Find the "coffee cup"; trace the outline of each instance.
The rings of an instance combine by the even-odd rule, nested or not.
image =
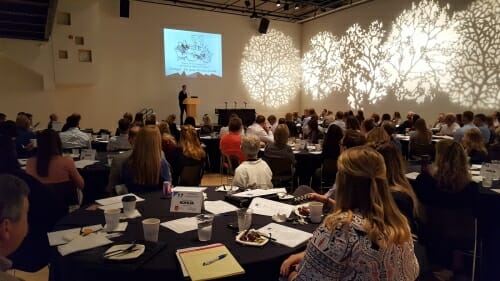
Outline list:
[[[132,195],[128,195],[123,197],[122,198],[123,211],[125,216],[129,216],[134,213],[136,206],[136,197]]]

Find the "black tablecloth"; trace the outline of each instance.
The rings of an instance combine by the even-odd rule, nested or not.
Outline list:
[[[158,252],[139,267],[132,263],[129,267],[137,267],[132,270],[119,264],[105,262],[102,258],[102,254],[110,245],[62,257],[54,249],[50,272],[51,280],[121,280],[184,280],[174,252],[178,249],[220,242],[225,244],[246,271],[246,275],[235,277],[231,280],[278,280],[280,263],[291,254],[305,249],[305,243],[293,249],[274,243],[269,243],[263,247],[253,247],[241,245],[235,242],[235,233],[226,225],[237,221],[235,211],[222,215],[216,216],[213,231],[212,240],[208,242],[198,242],[196,231],[178,234],[164,227],[160,227]],[[138,209],[144,217],[130,220],[124,236],[114,239],[119,243],[129,242],[143,238],[142,219],[150,217],[158,217],[162,222],[195,214],[169,213],[170,199],[161,199],[161,193],[157,192],[142,195],[147,201],[138,203]],[[56,226],[57,230],[72,228],[95,224],[104,223],[104,216],[101,210],[94,211],[78,210],[61,220]],[[252,227],[259,228],[272,222],[270,217],[254,215]],[[216,192],[209,188],[207,192],[209,200],[215,200],[222,199],[225,194]],[[300,225],[293,225],[289,223],[284,224],[310,232],[316,228],[318,224]]]

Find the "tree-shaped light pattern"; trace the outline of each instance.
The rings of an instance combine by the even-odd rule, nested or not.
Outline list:
[[[436,91],[440,89],[440,85],[445,84],[449,79],[449,73],[447,67],[452,58],[452,49],[457,39],[456,26],[448,15],[449,6],[441,7],[435,2],[431,0],[423,0],[417,5],[413,3],[411,9],[403,11],[393,23],[393,27],[386,43],[386,47],[389,53],[389,59],[385,65],[389,76],[388,80],[391,84],[391,89],[399,100],[405,99],[414,100],[418,103],[422,103],[427,99],[432,100],[435,96]]]
[[[451,65],[451,78],[447,90],[450,96],[451,101],[458,104],[475,109],[481,108],[486,109],[497,109],[500,102],[500,4],[498,0],[483,0],[473,2],[466,10],[459,12],[454,15],[454,19],[459,23],[457,29],[460,36],[460,40],[455,49],[455,55]]]
[[[341,56],[343,61],[342,68],[342,92],[347,93],[347,101],[351,108],[356,109],[363,109],[363,105],[368,104],[374,104],[386,95],[386,90],[385,83],[387,76],[382,64],[387,60],[387,53],[382,47],[382,41],[384,34],[382,27],[382,23],[376,21],[370,24],[367,30],[362,29],[358,24],[353,25],[347,30],[345,35],[341,39]]]
[[[300,65],[299,51],[293,45],[291,37],[285,35],[281,32],[275,30],[271,30],[266,34],[252,37],[249,43],[245,46],[241,66],[241,73],[244,85],[253,99],[267,106],[273,107],[277,107],[287,103],[296,95],[300,84],[300,73],[299,69]]]
[[[326,97],[334,91],[339,89],[341,86],[341,71],[342,61],[340,55],[340,43],[338,39],[329,32],[321,32],[310,39],[311,50],[305,53],[302,62],[302,70],[303,84],[306,94],[310,94],[314,100],[320,100]]]

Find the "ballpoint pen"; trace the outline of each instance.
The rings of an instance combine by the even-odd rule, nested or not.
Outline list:
[[[226,257],[228,255],[226,254],[222,254],[218,256],[213,259],[203,262],[203,266],[206,266],[211,264]]]

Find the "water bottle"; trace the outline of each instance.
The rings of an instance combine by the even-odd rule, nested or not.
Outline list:
[[[165,198],[171,198],[172,196],[172,185],[170,181],[164,181],[163,184],[163,193]]]

